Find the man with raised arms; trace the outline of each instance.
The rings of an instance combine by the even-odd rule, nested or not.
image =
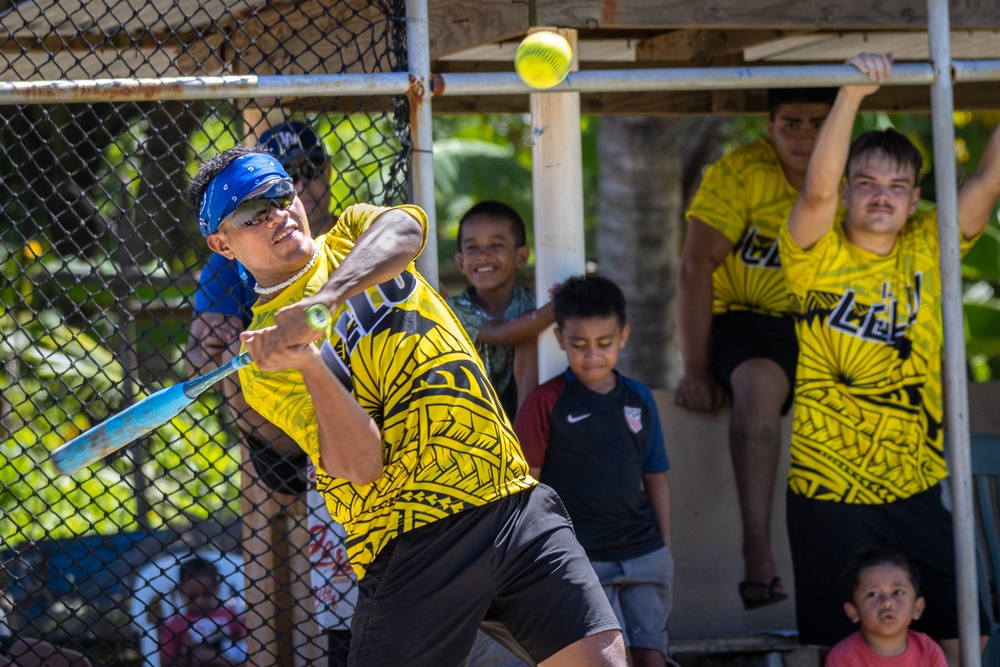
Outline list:
[[[848,60],[874,83],[842,87],[818,138],[802,190],[779,242],[800,350],[796,379],[791,461],[787,499],[788,528],[794,564],[799,636],[803,643],[833,645],[854,631],[842,611],[837,579],[853,556],[866,549],[887,548],[906,554],[923,572],[927,611],[913,626],[941,643],[952,666],[959,665],[955,567],[951,514],[942,506],[940,481],[947,475],[943,446],[941,367],[942,332],[937,211],[917,212],[922,155],[906,137],[892,129],[862,133],[852,144],[851,131],[860,105],[892,71],[892,57],[862,53]],[[968,250],[984,228],[1000,193],[1000,133],[993,131],[976,172],[958,190],[958,218],[963,252]],[[842,225],[836,223],[839,200],[846,211]]]

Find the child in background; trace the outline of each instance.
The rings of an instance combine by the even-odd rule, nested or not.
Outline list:
[[[670,549],[670,492],[667,475],[669,465],[657,408],[650,390],[643,384],[621,375],[615,368],[629,333],[625,312],[625,298],[618,286],[603,277],[574,277],[562,285],[553,299],[557,338],[568,359],[569,370],[536,388],[525,400],[514,425],[533,476],[557,491],[570,516],[579,539],[616,611],[635,667],[665,666],[667,646],[667,623],[672,605],[673,558]]]
[[[161,655],[163,664],[181,667],[233,667],[245,665],[247,659],[246,630],[243,620],[222,604],[219,598],[220,575],[212,563],[196,556],[181,563],[178,588],[184,603],[181,613],[168,618],[160,630]]]
[[[927,635],[909,629],[910,623],[920,617],[925,607],[925,600],[920,594],[920,577],[915,565],[905,556],[891,551],[877,550],[863,553],[852,562],[845,575],[845,595],[844,610],[850,620],[860,624],[860,629],[831,648],[825,667],[948,667],[942,648]]]
[[[551,303],[535,310],[536,291],[516,285],[517,272],[526,265],[529,257],[525,226],[521,216],[511,207],[498,201],[484,201],[470,208],[459,221],[456,264],[471,286],[447,301],[475,345],[509,419],[513,420],[519,405],[538,382],[537,357],[537,336],[554,322]]]

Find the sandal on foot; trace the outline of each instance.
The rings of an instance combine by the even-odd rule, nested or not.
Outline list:
[[[754,581],[746,581],[740,582],[738,589],[745,610],[750,610],[765,606],[786,600],[788,596],[784,592],[780,592],[781,582],[780,577],[774,577],[769,583]],[[752,596],[747,593],[764,592],[762,596]]]

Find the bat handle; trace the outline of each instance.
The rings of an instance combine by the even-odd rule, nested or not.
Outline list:
[[[229,362],[200,377],[189,380],[184,383],[184,394],[190,398],[195,398],[217,382],[251,363],[249,352],[243,352],[234,358]]]
[[[249,365],[252,361],[248,352],[244,351],[227,363],[200,377],[187,381],[184,386],[184,393],[190,398],[195,398],[205,391],[215,383],[236,371]],[[311,329],[318,331],[325,331],[330,321],[330,310],[322,304],[315,304],[306,309],[306,320]]]

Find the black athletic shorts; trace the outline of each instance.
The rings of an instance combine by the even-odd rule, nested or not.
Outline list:
[[[353,620],[350,665],[356,667],[457,667],[465,663],[480,628],[529,664],[540,662],[580,639],[607,630],[619,629],[618,621],[586,555],[576,539],[561,499],[548,487],[540,485],[489,504],[464,511],[399,535],[383,548],[360,581],[358,599]]]
[[[709,353],[714,377],[732,399],[731,377],[734,370],[746,360],[761,358],[772,360],[780,366],[788,379],[789,391],[782,409],[782,415],[787,414],[792,402],[798,352],[798,344],[791,318],[764,315],[747,311],[732,311],[714,316],[709,342]]]
[[[801,644],[832,646],[858,629],[844,614],[843,575],[850,561],[861,552],[872,549],[889,549],[903,554],[913,561],[921,575],[921,593],[926,600],[926,609],[920,619],[910,626],[939,640],[958,638],[958,613],[951,513],[941,504],[941,485],[936,485],[926,491],[906,499],[881,505],[861,505],[814,500],[788,491],[786,500],[787,526],[793,561],[798,631]],[[981,612],[982,634],[989,634],[985,615]]]
[[[297,495],[305,492],[309,485],[308,473],[309,457],[304,451],[299,450],[292,454],[287,454],[276,449],[266,440],[254,434],[247,434],[244,438],[248,447],[249,457],[260,480],[274,491],[288,494]]]

